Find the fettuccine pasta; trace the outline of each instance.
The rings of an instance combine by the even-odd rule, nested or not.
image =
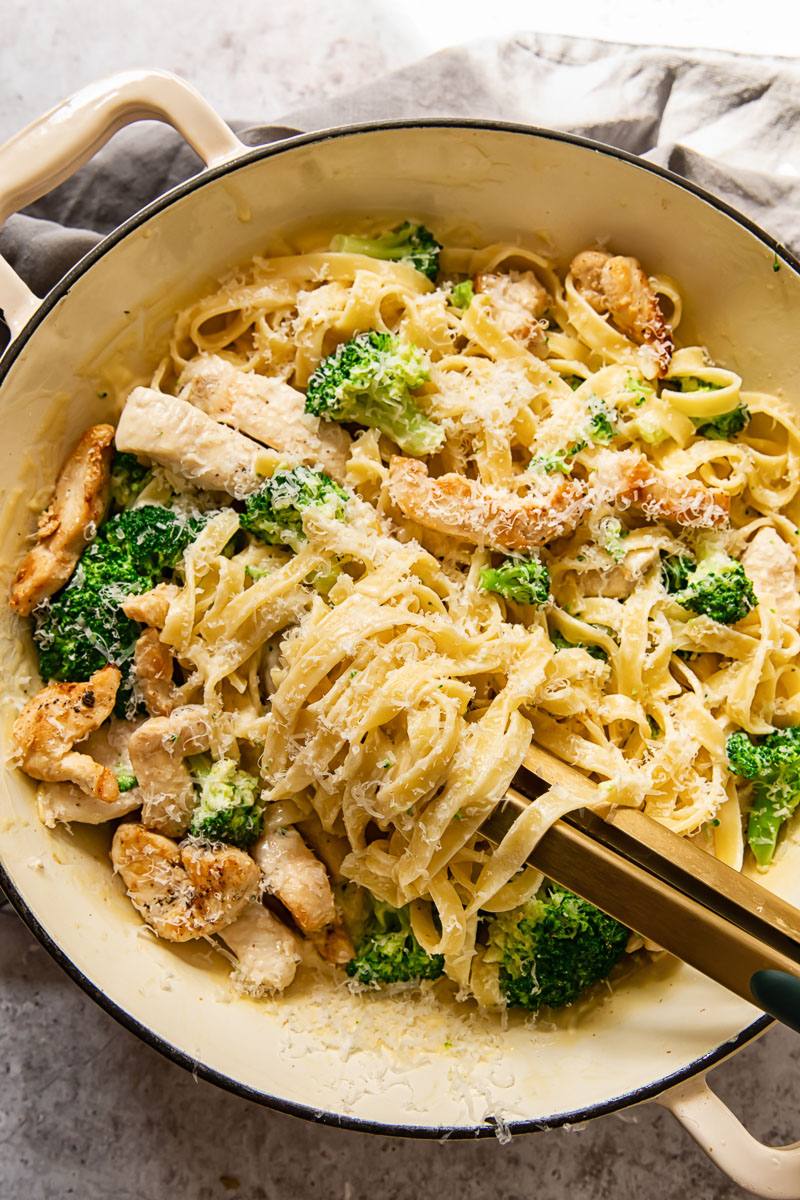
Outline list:
[[[173,794],[136,771],[136,749],[154,720],[180,739],[180,714],[193,713],[195,741],[168,760],[180,768],[199,752],[257,778],[264,823],[260,841],[242,851],[262,872],[227,923],[212,920],[200,932],[221,937],[241,966],[247,956],[232,931],[254,914],[242,905],[265,891],[284,906],[257,907],[288,930],[281,945],[297,958],[298,931],[333,962],[349,961],[348,906],[361,891],[408,915],[415,940],[464,994],[498,1000],[482,930],[488,915],[512,912],[534,900],[543,879],[525,860],[551,822],[584,801],[556,783],[546,789],[499,847],[490,847],[480,831],[534,744],[583,773],[601,804],[633,805],[741,869],[750,789],[729,767],[725,739],[739,729],[754,737],[800,723],[800,601],[797,592],[800,439],[792,413],[778,397],[757,392],[698,345],[680,346],[681,283],[663,275],[647,279],[634,261],[596,250],[565,273],[519,244],[495,244],[476,249],[444,245],[435,278],[413,264],[324,245],[255,259],[176,316],[170,347],[148,386],[124,397],[116,444],[150,470],[133,506],[165,505],[203,518],[168,584],[159,620],[133,614],[166,660],[172,698],[163,712],[139,700],[126,722],[142,815],[126,828],[191,876],[186,851],[200,844],[172,806],[169,827],[147,818]],[[423,377],[405,389],[436,448],[415,455],[374,422],[327,419],[303,402],[330,356],[371,332],[417,349]],[[270,541],[240,527],[243,509],[266,483],[301,465],[337,484],[341,501],[303,507],[295,534]],[[707,553],[744,568],[750,600],[729,620],[670,585],[670,563],[685,574]],[[324,862],[335,900],[321,925],[296,914],[290,896],[311,858]],[[522,564],[534,572],[544,594],[492,582]],[[40,812],[53,814],[52,788],[77,786],[66,774],[43,784]],[[130,881],[120,847],[114,861],[145,920],[153,914]],[[274,849],[280,835],[298,856],[296,869]]]

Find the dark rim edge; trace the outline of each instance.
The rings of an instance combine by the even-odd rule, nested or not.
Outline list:
[[[690,193],[744,227],[800,275],[800,261],[785,246],[742,213],[693,182],[626,151],[578,135],[501,121],[447,117],[370,122],[330,128],[253,148],[231,162],[205,170],[151,202],[115,229],[78,261],[51,290],[0,358],[0,386],[31,335],[81,276],[118,243],[159,212],[208,183],[251,163],[306,145],[359,134],[418,128],[476,129],[512,133],[570,144],[611,157],[653,174]],[[28,929],[74,982],[117,1022],[163,1056],[202,1079],[253,1102],[288,1115],[351,1131],[432,1140],[474,1140],[498,1135],[499,1123],[491,1118],[475,1126],[427,1126],[393,1125],[325,1111],[263,1093],[195,1060],[130,1015],[80,971],[37,920],[0,861],[0,887]],[[580,1123],[654,1099],[672,1087],[714,1067],[767,1029],[774,1021],[764,1014],[734,1037],[674,1073],[587,1108],[551,1115],[545,1120],[502,1120],[510,1134],[540,1132]]]

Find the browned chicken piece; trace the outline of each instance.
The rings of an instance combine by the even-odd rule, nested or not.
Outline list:
[[[170,605],[175,598],[180,594],[180,589],[177,585],[168,583],[161,583],[149,591],[136,595],[131,595],[124,600],[121,606],[125,615],[132,619],[156,629],[162,629],[165,625]]]
[[[297,823],[297,828],[314,853],[324,864],[333,883],[337,884],[343,882],[345,878],[341,868],[345,858],[353,851],[347,836],[330,833],[324,829],[316,813],[312,813],[309,817]]]
[[[620,507],[634,506],[640,508],[647,517],[654,520],[663,519],[674,521],[681,525],[699,528],[719,528],[728,524],[730,516],[730,497],[724,492],[713,490],[694,480],[681,479],[653,466],[643,454],[633,450],[603,455],[595,478],[599,489],[611,489],[615,502]]]
[[[521,272],[513,269],[505,273],[482,273],[476,276],[474,283],[474,292],[486,294],[490,299],[493,320],[502,332],[523,343],[537,341],[546,325],[540,319],[550,303],[550,296],[532,271]]]
[[[230,846],[207,847],[191,844],[181,846],[137,822],[128,822],[120,825],[115,833],[110,854],[115,871],[121,875],[134,906],[158,935],[170,941],[181,942],[214,934],[234,921],[254,898],[258,889],[258,867],[245,852]]]
[[[305,412],[305,396],[282,380],[244,371],[218,356],[202,356],[188,364],[179,381],[183,388],[181,395],[217,421],[230,426],[285,455],[292,461],[322,468],[338,482],[343,483],[350,444],[349,434],[333,422],[325,422]]]
[[[298,938],[273,914],[258,901],[247,908],[242,915],[220,933],[220,937],[236,957],[237,963],[230,979],[238,991],[257,997],[283,990],[292,982],[301,957]]]
[[[44,599],[53,594],[69,580],[83,551],[92,539],[105,511],[108,498],[111,461],[113,456],[114,427],[102,423],[86,430],[65,462],[58,476],[51,504],[39,519],[36,544],[28,553],[13,578],[10,591],[10,605],[25,617]]]
[[[111,821],[134,812],[141,806],[141,798],[137,788],[119,792],[118,798],[107,803],[83,791],[73,783],[63,782],[43,782],[38,785],[36,801],[37,813],[42,824],[51,829],[60,823],[69,824],[74,823],[96,825]]]
[[[783,620],[796,627],[800,624],[800,597],[797,586],[797,562],[795,554],[791,547],[773,528],[761,527],[743,553],[741,561],[745,571],[752,583],[759,601],[772,603]]]
[[[117,448],[167,468],[201,489],[226,492],[238,499],[243,499],[257,488],[263,475],[266,452],[260,444],[217,422],[188,401],[145,387],[136,387],[129,395],[119,420],[115,438]]]
[[[191,774],[184,758],[188,755],[201,753],[209,748],[210,730],[206,709],[199,705],[186,705],[176,709],[168,716],[156,716],[144,722],[131,736],[128,747],[133,772],[137,779],[143,800],[142,818],[145,824],[170,836],[181,836],[186,832],[196,801]]]
[[[107,803],[83,791],[72,782],[41,782],[37,790],[37,811],[40,819],[46,827],[53,828],[59,823],[101,824],[128,814],[141,807],[141,796],[138,786],[120,792],[118,799]],[[127,751],[128,742],[133,729],[131,723],[113,716],[82,743],[82,750],[102,766],[130,771],[130,763]]]
[[[592,308],[601,315],[608,314],[620,332],[638,344],[650,347],[654,352],[660,377],[667,373],[674,348],[673,338],[648,279],[637,259],[631,257],[615,256],[604,250],[584,250],[573,259],[570,269],[576,289]]]
[[[48,782],[67,781],[74,783],[85,793],[109,804],[117,800],[119,792],[116,776],[110,768],[95,761],[90,755],[73,750],[73,745],[97,729],[112,712],[122,673],[115,667],[109,665],[96,672],[87,682],[50,684],[27,702],[14,723],[12,737],[14,755],[22,770],[34,778]]]
[[[576,481],[531,475],[531,490],[523,497],[499,486],[486,485],[457,474],[447,474],[431,479],[424,464],[412,459],[396,456],[390,460],[389,485],[390,497],[406,516],[423,526],[472,543],[509,551],[523,551],[540,546],[573,530],[579,523],[587,507],[584,487]]]
[[[321,957],[326,961],[335,965],[346,965],[355,955],[355,950],[351,940],[343,924],[338,920],[322,930],[307,935]]]
[[[148,713],[152,716],[169,716],[180,702],[180,694],[173,681],[174,660],[169,648],[162,642],[156,629],[148,628],[140,636],[135,644],[133,663],[142,698]]]
[[[305,933],[318,931],[331,924],[336,918],[334,900],[326,869],[307,846],[296,829],[288,827],[261,835],[252,848],[252,854],[260,869],[265,888],[280,900],[291,914],[300,929]]]

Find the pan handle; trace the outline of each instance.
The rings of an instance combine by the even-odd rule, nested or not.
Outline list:
[[[704,1075],[693,1078],[661,1095],[656,1101],[672,1113],[720,1170],[741,1187],[760,1197],[767,1197],[771,1200],[798,1200],[800,1196],[800,1142],[780,1147],[770,1147],[761,1143],[749,1133],[734,1114],[710,1088]]]
[[[83,89],[23,129],[0,148],[0,223],[68,178],[124,126],[142,120],[158,120],[174,126],[209,167],[235,159],[248,149],[196,90],[179,78],[162,70],[128,70],[105,77]],[[13,337],[19,333],[41,302],[7,263],[0,258],[0,307]]]

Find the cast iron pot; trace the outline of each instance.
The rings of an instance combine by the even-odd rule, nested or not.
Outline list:
[[[664,170],[595,142],[535,128],[456,119],[392,122],[328,130],[255,149],[246,148],[194,90],[165,72],[126,72],[96,83],[34,123],[0,150],[0,222],[63,180],[125,123],[156,118],[174,125],[206,162],[206,170],[135,215],[83,258],[42,301],[0,259],[0,303],[13,337],[0,363],[0,478],[6,499],[0,544],[6,579],[34,522],[30,500],[38,487],[42,503],[62,458],[86,424],[111,417],[102,380],[140,370],[165,336],[174,310],[284,229],[334,216],[407,215],[458,224],[482,240],[547,241],[560,267],[598,236],[680,282],[687,300],[680,338],[695,340],[743,376],[749,389],[765,388],[800,403],[800,359],[793,353],[800,300],[799,265],[765,233],[713,197]],[[800,1147],[766,1148],[751,1137],[705,1083],[705,1072],[763,1032],[770,1022],[758,1011],[679,963],[633,978],[581,1019],[553,1029],[516,1024],[502,1034],[492,1020],[427,1009],[411,1026],[392,998],[352,996],[341,988],[326,1002],[302,983],[285,998],[263,1003],[231,998],[226,965],[203,944],[175,947],[148,936],[110,868],[103,829],[46,830],[35,815],[33,783],[7,768],[0,789],[0,885],[32,932],[80,986],[120,1022],[175,1061],[225,1088],[277,1109],[341,1127],[420,1137],[474,1137],[554,1128],[652,1100],[668,1107],[724,1171],[747,1189],[775,1197],[800,1197]],[[35,670],[30,640],[6,612],[0,625],[0,650],[6,673],[4,735],[18,706],[14,684]],[[791,901],[800,902],[800,846],[790,844],[767,883]]]

